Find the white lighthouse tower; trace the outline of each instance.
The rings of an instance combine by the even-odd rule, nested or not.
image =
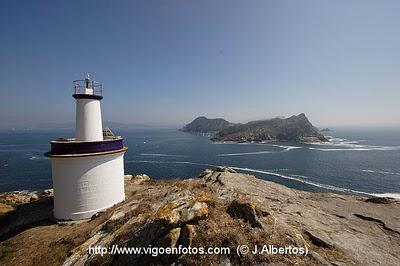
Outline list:
[[[74,92],[73,96],[76,100],[76,127],[75,138],[51,140],[51,151],[45,154],[52,159],[52,174],[54,193],[54,215],[57,219],[68,220],[85,219],[125,199],[124,186],[124,168],[123,157],[128,148],[123,146],[123,139],[119,136],[103,136],[100,102],[102,98],[102,84],[92,81],[88,74],[85,79],[74,81]]]
[[[74,81],[75,85],[74,87],[75,91],[74,97],[76,100],[76,140],[81,141],[103,141],[102,126],[102,122],[100,105],[101,95],[101,84],[98,84],[91,80],[88,73],[86,77],[83,81],[84,85],[83,91],[81,91],[80,82],[82,81]],[[95,94],[95,89],[100,88],[100,90],[96,90],[96,93],[100,94],[99,96]]]

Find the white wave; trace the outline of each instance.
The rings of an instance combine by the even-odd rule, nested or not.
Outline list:
[[[217,145],[264,145],[263,143],[259,143],[245,142],[226,141],[214,141],[216,142],[212,142],[212,144]]]
[[[142,153],[139,155],[143,156],[147,156],[162,157],[171,157],[182,156],[180,155],[173,155],[167,154],[151,153]]]
[[[267,145],[277,147],[284,149],[284,151],[289,151],[289,150],[302,148],[304,147],[296,146],[281,145],[273,144],[265,144]]]
[[[297,177],[305,179],[309,179],[309,177],[307,176],[302,175],[292,174],[291,176]]]
[[[325,136],[327,137],[329,141],[327,142],[321,142],[307,143],[314,146],[321,146],[340,147],[338,148],[323,148],[309,147],[307,148],[311,150],[328,151],[382,151],[399,150],[400,146],[382,146],[368,145],[360,144],[360,142],[364,142],[366,140],[351,140],[340,138],[333,137],[329,136]]]
[[[374,146],[362,145],[358,145],[358,147],[338,148],[321,148],[309,147],[307,148],[311,150],[326,151],[386,151],[399,150],[400,148],[400,146]]]
[[[277,169],[265,170],[268,171],[272,171],[276,172],[283,171],[289,171],[292,169],[284,168],[275,168]]]
[[[250,152],[236,153],[218,154],[215,156],[236,156],[251,155],[262,154],[277,153],[290,151],[290,150],[302,148],[303,147],[293,146],[280,145],[268,144],[261,144],[271,146],[282,148],[282,150],[278,151],[264,151]]]
[[[184,161],[160,161],[142,160],[130,160],[125,162],[140,163],[147,163],[164,164],[182,164],[197,165],[204,166],[215,167],[219,167],[216,165],[203,163],[199,163]]]
[[[362,142],[365,142],[365,140],[350,140],[342,138],[335,137],[329,136],[324,136],[328,138],[328,142],[317,142],[305,143],[311,147],[291,146],[283,145],[271,144],[271,142],[259,142],[255,143],[249,142],[244,143],[230,142],[213,142],[213,144],[220,144],[243,145],[263,145],[279,147],[284,150],[278,152],[285,152],[294,149],[306,148],[310,150],[327,151],[385,151],[400,150],[400,146],[379,146],[359,144]],[[253,154],[272,153],[274,152],[270,151],[261,151],[263,152],[244,153],[220,154],[216,156],[236,156]],[[329,146],[327,147],[313,147],[312,146]]]
[[[324,136],[329,140],[325,142],[312,142],[307,144],[318,145],[326,145],[343,146],[350,146],[359,144],[360,141],[358,140],[350,140],[342,138],[339,138],[331,136]]]
[[[302,183],[316,187],[328,190],[346,193],[380,197],[390,197],[386,195],[396,196],[396,193],[391,193],[377,194],[349,189],[321,183],[315,182],[309,180],[305,180],[302,178],[310,178],[305,176],[295,175],[284,175],[279,173],[268,171],[241,167],[229,166],[230,168],[241,171],[264,174],[278,177]],[[140,161],[132,160],[127,162],[149,163],[166,164],[185,164],[206,166],[213,167],[219,167],[216,165],[201,163],[197,163],[185,161]]]
[[[274,144],[270,144],[272,143],[271,141],[253,142],[242,142],[244,143],[231,141],[226,141],[224,142],[212,142],[212,144],[217,145],[248,145],[267,146],[273,146],[282,148],[287,149],[292,149],[301,148],[303,147],[295,146],[282,145]]]
[[[361,170],[362,172],[373,173],[383,174],[392,175],[400,175],[400,173],[396,172],[385,171],[377,170],[372,170],[365,169]]]
[[[41,160],[46,158],[47,157],[36,156],[32,156],[28,159],[31,160]]]
[[[276,153],[272,151],[259,151],[257,152],[252,152],[236,153],[220,154],[215,155],[217,156],[239,156],[248,155],[263,154]]]
[[[382,194],[371,193],[370,195],[377,197],[386,197],[398,199],[400,200],[400,193],[380,193]]]
[[[299,175],[293,176],[285,175],[277,173],[261,170],[246,168],[234,167],[230,167],[236,170],[240,170],[250,172],[265,174],[283,178],[303,183],[309,185],[329,190],[334,191],[348,193],[352,194],[373,195],[373,194],[366,192],[349,189],[326,184],[323,184],[307,180],[301,179],[303,178],[299,178],[298,179]]]

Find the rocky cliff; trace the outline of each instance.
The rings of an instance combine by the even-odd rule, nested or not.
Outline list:
[[[400,202],[386,198],[365,198],[327,193],[312,193],[294,190],[277,184],[258,179],[254,176],[238,173],[229,168],[220,167],[213,170],[205,170],[198,177],[185,180],[150,180],[147,175],[126,176],[126,200],[88,220],[79,222],[55,221],[51,216],[52,202],[51,190],[38,193],[4,193],[0,195],[0,207],[3,214],[0,221],[0,265],[7,265],[66,265],[256,265],[400,265]],[[115,244],[121,247],[228,247],[231,254],[191,254],[126,255],[89,252],[90,247],[112,248]],[[282,248],[306,248],[306,254],[285,254],[261,253],[259,248],[265,245]],[[243,245],[253,250],[256,245],[258,253],[247,252]]]

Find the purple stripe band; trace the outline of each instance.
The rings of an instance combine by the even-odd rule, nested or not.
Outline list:
[[[51,142],[51,151],[47,155],[53,155],[76,154],[85,154],[92,153],[105,152],[123,149],[123,139],[118,139],[114,140],[110,140],[93,142],[77,142],[73,141],[69,142]]]

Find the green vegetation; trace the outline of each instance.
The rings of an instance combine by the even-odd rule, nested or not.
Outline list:
[[[8,256],[9,256],[12,251],[12,245],[8,242],[4,242],[0,243],[0,262]]]

